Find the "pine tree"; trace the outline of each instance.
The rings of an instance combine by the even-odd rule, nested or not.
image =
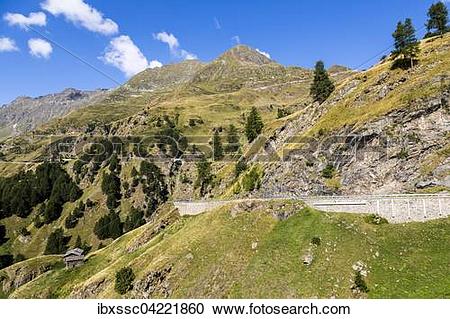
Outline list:
[[[419,43],[415,35],[415,30],[411,19],[407,18],[404,23],[398,21],[397,28],[393,34],[394,42],[395,40],[393,54],[396,57],[402,55],[405,60],[410,60],[412,68],[414,65],[414,59],[417,58],[419,51]]]
[[[4,225],[0,225],[0,245],[4,243],[5,242],[6,232],[6,227]]]
[[[110,212],[109,214],[101,217],[96,223],[94,227],[94,232],[100,240],[105,240],[103,239],[111,238],[115,239],[119,237],[123,234],[123,224],[120,220],[119,215],[115,212]]]
[[[109,234],[111,238],[115,239],[119,237],[123,234],[123,225],[120,219],[119,214],[115,212],[111,212],[110,215]]]
[[[431,5],[428,12],[428,20],[426,24],[427,29],[429,33],[433,34],[433,30],[435,30],[435,33],[442,35],[448,31],[447,22],[448,24],[448,11],[445,4],[441,1]]]
[[[230,125],[227,132],[227,142],[228,144],[226,148],[227,152],[234,153],[238,151],[240,147],[239,138],[238,132],[236,127],[232,124],[230,124]]]
[[[115,291],[122,295],[126,293],[130,290],[131,290],[133,286],[133,282],[135,278],[135,275],[132,268],[128,267],[125,267],[116,272],[115,281]]]
[[[195,184],[196,187],[200,187],[200,192],[201,196],[204,196],[206,192],[207,187],[209,186],[213,179],[213,176],[211,172],[211,166],[210,161],[209,163],[204,155],[201,160],[197,163],[196,168],[197,166],[197,180]]]
[[[322,61],[318,61],[315,66],[314,79],[310,89],[310,93],[313,98],[315,102],[323,103],[331,94],[334,90],[334,85],[330,79]]]
[[[71,237],[65,237],[62,228],[58,228],[53,232],[49,235],[46,246],[44,254],[61,254],[65,253],[68,248],[67,249],[67,244],[70,238]]]
[[[213,137],[213,143],[212,141],[213,151],[213,160],[220,160],[224,157],[223,150],[221,139],[218,130],[215,130]]]
[[[256,108],[257,107],[252,107],[252,108],[249,115],[248,115],[246,123],[245,130],[246,135],[249,142],[250,143],[255,140],[262,131],[262,130],[264,126],[261,117],[258,112]]]
[[[124,223],[124,232],[128,232],[145,224],[144,216],[143,212],[133,207],[132,208]]]

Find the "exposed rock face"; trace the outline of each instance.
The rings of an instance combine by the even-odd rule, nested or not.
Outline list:
[[[440,94],[425,100],[421,99],[413,101],[407,107],[392,111],[384,116],[360,126],[345,127],[333,133],[334,137],[323,137],[316,140],[317,148],[305,153],[299,152],[300,156],[268,164],[261,192],[268,195],[283,194],[376,194],[405,192],[438,185],[448,187],[450,166],[448,155],[448,133],[450,129],[450,117],[448,109],[450,93],[448,89]],[[310,111],[280,130],[279,136],[270,142],[274,149],[279,147],[286,139],[297,131],[301,131],[315,121],[322,111],[318,108],[316,117]],[[321,176],[321,172],[327,163],[332,163],[338,172],[340,187],[333,188],[327,185],[327,180]],[[424,166],[428,159],[437,153],[443,153],[442,160],[433,164],[429,171],[424,170]],[[306,165],[310,157],[314,165]]]
[[[2,136],[13,135],[28,132],[49,121],[54,118],[62,117],[71,111],[82,107],[101,99],[105,94],[106,90],[84,91],[69,88],[60,93],[52,94],[35,98],[27,97],[20,97],[9,104],[4,105],[0,110],[0,129],[3,131]]]
[[[156,297],[154,296],[168,298],[171,294],[170,284],[167,278],[173,268],[169,266],[160,270],[150,272],[142,279],[138,281],[133,285],[133,289],[131,293],[133,298],[142,299],[146,299]]]
[[[95,298],[110,284],[110,280],[109,280],[105,278],[101,278],[103,279],[93,281],[93,282],[87,284],[77,288],[71,293],[70,298],[81,299]]]
[[[10,293],[20,287],[31,281],[37,277],[51,270],[55,267],[55,262],[49,262],[47,263],[43,263],[35,267],[31,267],[25,263],[21,266],[23,264],[18,264],[10,267],[5,275],[0,274],[0,281],[2,289],[4,293]]]

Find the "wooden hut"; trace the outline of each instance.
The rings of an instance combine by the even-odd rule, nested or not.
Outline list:
[[[72,268],[80,266],[84,264],[84,258],[85,258],[83,250],[79,248],[75,248],[67,251],[64,256],[64,262],[66,266],[66,268]]]

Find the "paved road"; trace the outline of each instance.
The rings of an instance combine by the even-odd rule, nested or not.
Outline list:
[[[285,197],[263,198],[228,200],[183,201],[175,201],[174,205],[178,208],[181,215],[195,215],[203,213],[228,204],[235,204],[246,201],[268,201],[276,199],[290,199],[301,200],[310,206],[322,211],[331,212],[341,212],[367,214],[377,214],[384,217],[394,223],[400,223],[416,221],[426,221],[450,216],[450,195],[421,195],[417,194],[409,195],[378,195],[336,196],[310,196],[304,197],[300,196],[296,197],[290,196]]]

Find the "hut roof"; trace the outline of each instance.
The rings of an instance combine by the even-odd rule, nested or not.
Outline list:
[[[84,251],[82,249],[78,248],[73,248],[75,249],[71,249],[66,252],[64,256],[65,258],[72,255],[77,256],[83,256]]]

